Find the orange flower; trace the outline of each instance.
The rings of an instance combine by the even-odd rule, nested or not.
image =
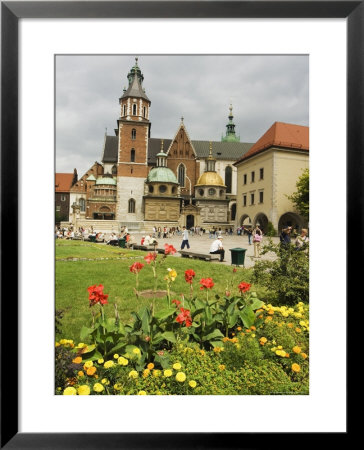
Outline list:
[[[251,326],[250,329],[254,331],[256,330],[256,327],[255,326]]]
[[[80,364],[82,361],[82,357],[78,356],[72,360],[73,363]]]
[[[78,374],[79,377],[84,377],[84,372],[83,371],[79,371]]]
[[[287,323],[287,327],[289,328],[293,328],[294,324],[293,326],[293,323]]]
[[[154,364],[153,363],[149,363],[147,366],[148,369],[151,370],[154,368]]]
[[[291,367],[292,371],[296,372],[296,373],[300,372],[300,367],[297,363],[293,363]]]
[[[95,374],[96,370],[96,368],[97,367],[93,366],[87,369],[87,375],[91,376]]]
[[[269,315],[274,315],[274,312],[271,308],[268,312]]]
[[[245,331],[246,333],[250,333],[252,331],[250,329],[246,329]]]
[[[272,317],[270,316],[268,316],[265,321],[266,323],[272,320]]]
[[[301,354],[300,352],[301,357],[304,359],[308,358],[307,357],[307,354],[306,354],[302,352]]]
[[[301,353],[301,348],[298,346],[296,346],[292,348],[293,352],[297,354]]]
[[[297,333],[301,333],[301,329],[297,327],[295,330]]]

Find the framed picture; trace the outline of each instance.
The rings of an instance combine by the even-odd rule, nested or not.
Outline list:
[[[187,396],[178,404],[146,398],[123,398],[122,406],[109,402],[91,403],[96,397],[89,397],[81,406],[60,396],[57,405],[43,403],[43,397],[53,396],[52,376],[52,365],[43,371],[39,369],[44,351],[48,352],[54,325],[48,313],[54,309],[54,274],[44,273],[42,283],[37,275],[54,257],[53,250],[44,250],[53,240],[53,214],[44,211],[53,200],[53,172],[48,174],[49,162],[43,161],[47,146],[53,162],[52,139],[43,140],[42,136],[50,131],[49,112],[53,109],[54,79],[47,76],[49,82],[32,92],[35,120],[30,110],[27,117],[18,107],[31,89],[31,80],[23,70],[30,64],[39,66],[39,78],[45,66],[53,68],[53,60],[40,61],[37,51],[51,36],[62,20],[63,45],[55,44],[50,53],[59,54],[69,47],[73,53],[105,53],[105,43],[85,52],[84,43],[93,32],[102,41],[107,33],[108,22],[114,26],[120,20],[121,43],[127,31],[145,37],[133,46],[121,45],[120,54],[153,53],[147,42],[153,39],[153,25],[161,38],[154,41],[155,53],[169,53],[166,42],[174,42],[176,53],[229,53],[227,45],[231,36],[235,37],[232,53],[238,53],[238,25],[257,26],[251,44],[261,54],[281,28],[288,37],[276,53],[306,53],[304,45],[289,44],[299,33],[301,41],[307,40],[316,20],[322,20],[334,25],[338,22],[347,24],[346,44],[338,41],[337,50],[341,58],[347,53],[347,105],[333,89],[332,96],[325,97],[328,112],[337,107],[338,121],[342,121],[347,107],[346,138],[346,173],[341,173],[342,188],[340,214],[332,214],[323,225],[330,239],[334,237],[331,229],[339,229],[340,248],[338,252],[341,270],[345,264],[345,246],[349,256],[362,249],[360,232],[354,242],[346,237],[346,227],[355,224],[355,230],[362,230],[363,162],[360,150],[363,146],[363,75],[363,29],[364,7],[362,2],[329,1],[321,2],[300,1],[282,2],[269,1],[193,2],[146,1],[134,2],[10,2],[1,3],[2,37],[2,106],[1,121],[2,137],[1,170],[1,262],[2,272],[1,303],[1,448],[142,448],[146,446],[153,448],[229,448],[240,446],[243,438],[245,448],[270,439],[275,432],[317,433],[339,431],[345,438],[345,369],[337,375],[341,388],[338,402],[341,408],[338,429],[334,430],[325,424],[314,427],[306,412],[309,425],[305,428],[304,423],[284,425],[277,429],[267,426],[261,434],[261,429],[242,423],[236,399],[205,396],[197,401]],[[268,410],[272,416],[276,408],[289,409],[289,399],[267,399],[262,397],[255,399],[256,406],[244,398],[251,412]],[[215,27],[220,27],[221,45],[208,43],[193,27],[200,22],[202,31],[208,20]],[[326,295],[342,296],[334,305],[341,305],[342,316],[346,315],[345,282],[333,289],[329,274],[324,273]],[[353,265],[349,257],[346,284],[353,292],[357,290],[362,264]],[[39,417],[54,417],[53,426],[40,421],[30,430],[29,423],[37,423],[33,418],[24,429],[25,409],[27,417],[32,409],[40,409]],[[218,424],[219,417],[230,404],[233,412],[230,423]],[[39,34],[29,44],[23,38],[35,24],[39,25]],[[69,412],[69,421],[66,427],[58,427],[59,411]],[[299,25],[299,20],[312,20],[306,36]],[[343,65],[331,74],[337,77],[342,88]],[[323,243],[323,251],[333,251],[327,258],[333,260],[335,252],[328,243]],[[90,414],[91,427],[80,426],[85,414]],[[30,396],[26,391],[30,384],[22,381],[28,374],[34,389]],[[48,101],[47,109],[37,109],[38,99]],[[320,316],[322,305],[313,306],[313,315]],[[345,330],[339,347],[345,353]],[[114,427],[120,407],[120,428]],[[183,27],[184,20],[191,25],[190,34]],[[172,413],[162,411],[174,411],[176,426],[171,426]],[[160,414],[160,426],[156,428],[154,420]],[[313,232],[313,240],[319,242],[320,234]],[[326,193],[325,200],[334,208],[332,201]],[[334,58],[331,47],[328,52],[331,63]],[[134,21],[139,28],[127,28]],[[334,37],[334,30],[328,30],[328,36]],[[334,182],[328,173],[323,178]],[[126,420],[135,417],[133,426]],[[291,29],[283,28],[291,20]],[[337,140],[344,145],[341,133]],[[335,95],[341,99],[336,107]],[[331,160],[325,171],[335,164]],[[217,416],[211,414],[217,405]],[[321,255],[315,252],[317,259],[321,262]],[[32,194],[22,198],[25,191]],[[316,126],[315,137],[320,134]],[[186,45],[187,34],[190,44]]]

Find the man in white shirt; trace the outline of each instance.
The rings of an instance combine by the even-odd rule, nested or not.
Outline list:
[[[220,262],[224,262],[224,260],[225,250],[223,249],[222,240],[223,239],[220,235],[217,239],[212,242],[210,249],[210,254],[220,254]]]
[[[190,249],[189,240],[189,235],[188,231],[184,225],[182,233],[182,237],[181,250],[183,250],[186,245],[188,249]]]

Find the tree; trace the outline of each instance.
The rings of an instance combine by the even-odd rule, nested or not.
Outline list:
[[[308,220],[309,218],[309,169],[305,169],[302,174],[299,178],[296,184],[297,191],[290,196],[288,196],[288,199],[291,200],[298,212],[304,217]]]

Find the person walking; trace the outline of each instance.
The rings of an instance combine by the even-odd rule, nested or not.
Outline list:
[[[185,226],[183,226],[182,237],[181,250],[183,250],[186,245],[188,249],[190,249],[189,240],[189,235],[188,231]]]
[[[254,252],[254,257],[259,258],[260,258],[260,252],[262,237],[262,232],[259,227],[256,227],[253,232],[253,236]]]
[[[220,262],[224,262],[225,251],[222,244],[222,236],[219,236],[217,239],[212,242],[210,249],[210,254],[220,254]]]
[[[248,242],[250,246],[252,243],[252,237],[253,233],[251,228],[244,228],[244,229],[248,236]]]

